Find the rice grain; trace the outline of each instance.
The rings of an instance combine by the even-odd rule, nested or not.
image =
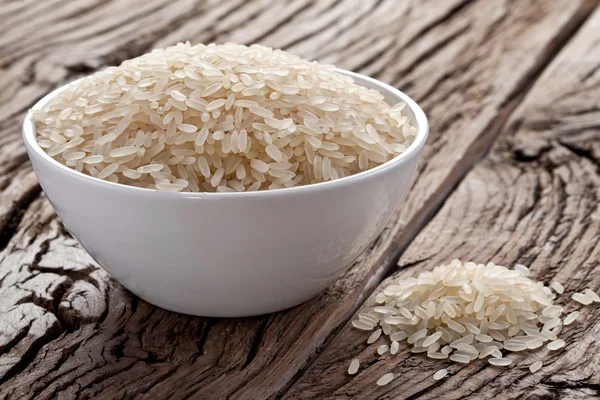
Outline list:
[[[488,359],[488,361],[491,365],[498,366],[507,366],[511,364],[512,362],[512,360],[507,358],[492,358]]]
[[[348,373],[351,375],[357,374],[360,364],[358,359],[353,359],[348,369]]]
[[[557,339],[555,340],[554,340],[547,345],[547,348],[550,350],[557,350],[565,346],[565,341],[561,339]]]
[[[367,344],[370,344],[375,342],[380,337],[382,333],[382,329],[378,329],[372,333],[369,337],[367,341]]]
[[[563,294],[564,292],[564,288],[562,284],[556,281],[553,281],[550,286],[553,290],[559,294]]]
[[[448,375],[448,371],[446,369],[442,369],[438,371],[433,375],[433,379],[436,380],[440,380],[447,376]]]
[[[541,361],[535,361],[529,368],[530,372],[533,373],[537,372],[538,370],[542,368],[543,364],[543,362]]]
[[[330,66],[308,61],[282,51],[256,45],[195,45],[181,43],[165,49],[159,49],[88,76],[59,93],[39,112],[33,113],[38,142],[47,153],[58,161],[85,174],[112,181],[144,188],[172,191],[176,189],[178,179],[187,183],[181,191],[229,191],[263,190],[309,184],[345,177],[379,165],[407,150],[417,133],[408,114],[403,113],[404,104],[388,105],[380,93],[355,84],[350,77],[338,73]],[[166,164],[172,169],[168,176],[155,177],[144,165]],[[286,165],[282,173],[270,174],[266,165],[269,159]],[[235,156],[243,167],[218,170]],[[112,164],[124,164],[128,167],[114,169]],[[185,154],[174,154],[180,150],[190,151]],[[260,173],[251,173],[250,167]]]
[[[376,384],[379,386],[384,386],[388,384],[394,379],[394,375],[392,373],[389,373],[385,374],[377,380]]]
[[[563,322],[564,326],[569,325],[575,321],[579,315],[579,313],[578,311],[574,311],[569,314],[564,318]]]
[[[591,298],[582,293],[575,293],[572,295],[572,299],[580,303],[580,304],[587,305],[591,304],[593,301]]]

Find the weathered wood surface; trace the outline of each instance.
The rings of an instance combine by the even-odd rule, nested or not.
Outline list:
[[[460,399],[467,398],[537,399],[541,398],[586,399],[600,396],[600,304],[584,307],[570,298],[573,293],[588,288],[600,290],[600,94],[600,10],[594,15],[545,71],[502,131],[489,156],[469,173],[436,216],[416,238],[400,258],[398,271],[384,281],[366,302],[364,307],[375,305],[374,296],[394,280],[408,277],[455,258],[480,262],[494,261],[498,264],[511,266],[518,262],[531,266],[532,276],[549,284],[555,279],[565,285],[565,293],[559,296],[557,302],[566,306],[566,313],[581,309],[580,321],[564,328],[559,336],[568,343],[565,349],[552,353],[544,347],[536,351],[509,354],[514,363],[509,367],[493,367],[482,359],[465,366],[450,361],[429,359],[422,354],[411,354],[405,344],[396,356],[377,356],[376,349],[385,339],[366,346],[366,334],[346,325],[288,393],[289,398],[321,398],[327,396],[354,398]],[[379,376],[391,371],[398,377],[382,389],[374,385]],[[349,376],[346,371],[353,357],[361,360],[361,369],[358,375]],[[433,378],[433,373],[447,367],[450,375],[437,383]],[[543,360],[545,366],[533,375],[527,368],[536,360]]]
[[[339,374],[337,361],[360,349],[357,338],[340,329],[394,265],[397,257],[435,212],[463,176],[484,153],[533,82],[596,6],[597,1],[542,2],[432,1],[318,1],[298,0],[287,2],[240,1],[159,1],[119,2],[118,1],[29,1],[0,3],[0,205],[0,398],[224,398],[309,397],[313,395],[369,396],[372,388],[356,379],[345,393],[346,376]],[[77,76],[180,40],[196,42],[259,42],[377,77],[402,89],[421,103],[431,120],[431,135],[417,181],[405,202],[376,243],[331,288],[312,301],[288,311],[263,317],[223,320],[188,317],[158,309],[131,295],[96,265],[61,226],[39,188],[29,166],[19,136],[20,122],[27,108],[47,91]],[[420,238],[401,260],[402,265],[425,268],[437,253],[440,259],[457,256],[452,252],[421,254],[438,248]],[[459,228],[483,229],[486,207],[474,208],[467,214],[472,223]],[[513,237],[513,246],[522,245],[509,224],[490,237]],[[592,93],[578,104],[591,113],[597,98]],[[497,161],[513,171],[523,168],[513,158]],[[551,86],[572,93],[586,84],[576,81],[570,86]],[[440,230],[439,217],[426,229]],[[544,227],[553,228],[552,219],[541,218]],[[453,393],[470,393],[457,383]],[[427,264],[412,264],[431,256]],[[545,123],[549,117],[542,114],[537,118]],[[537,136],[526,142],[541,143]],[[573,218],[563,222],[570,228]]]

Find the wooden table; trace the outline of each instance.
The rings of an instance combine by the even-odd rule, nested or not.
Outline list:
[[[587,399],[600,396],[600,305],[584,307],[580,323],[568,326],[561,335],[568,343],[563,352],[515,353],[513,366],[498,369],[480,360],[465,366],[412,354],[403,346],[397,356],[377,357],[374,345],[366,345],[365,333],[351,329],[349,322],[390,280],[412,275],[454,258],[511,265],[518,262],[532,267],[532,275],[548,284],[555,279],[565,284],[567,312],[577,308],[569,295],[586,287],[600,289],[600,11],[597,0],[542,1],[294,0],[289,1],[187,0],[102,1],[4,0],[0,7],[0,399],[88,398],[207,399],[319,398],[454,399],[464,398],[529,399]],[[190,317],[161,310],[133,296],[107,275],[65,231],[40,189],[28,161],[19,133],[24,112],[45,93],[75,78],[159,47],[186,40],[196,42],[257,42],[366,74],[401,88],[422,105],[431,120],[431,135],[412,190],[381,236],[337,282],[313,300],[287,311],[260,317],[237,319],[214,319]],[[398,377],[383,389],[374,384],[378,377],[391,370]],[[345,371],[353,357],[362,360],[360,374],[351,376]],[[444,366],[451,375],[438,383],[431,376]],[[527,366],[544,358],[544,368],[531,375]]]

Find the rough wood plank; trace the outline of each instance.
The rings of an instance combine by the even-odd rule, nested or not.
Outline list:
[[[544,348],[534,352],[512,354],[513,364],[508,368],[493,367],[482,360],[466,366],[442,360],[432,360],[421,354],[411,354],[404,343],[397,355],[376,356],[375,349],[385,341],[380,340],[371,345],[365,345],[367,335],[346,325],[288,393],[287,398],[350,398],[437,399],[487,398],[518,399],[560,398],[564,399],[597,398],[600,394],[600,305],[583,307],[570,299],[571,294],[588,287],[598,291],[600,287],[600,146],[600,11],[597,11],[543,74],[510,120],[489,156],[472,170],[436,216],[418,236],[401,257],[398,272],[386,279],[366,302],[367,307],[374,304],[374,295],[396,279],[410,276],[456,258],[478,262],[493,261],[504,266],[519,263],[531,266],[533,276],[548,285],[553,279],[562,282],[566,290],[557,302],[566,305],[566,312],[582,309],[581,321],[564,328],[560,336],[568,342],[565,351],[550,352]],[[383,389],[373,384],[382,374],[393,371],[397,378]],[[361,361],[360,373],[351,377],[346,371],[353,357]],[[431,376],[441,368],[449,368],[449,377],[436,383]],[[544,367],[533,375],[527,367],[537,360],[544,360]]]
[[[83,324],[97,321],[105,311],[105,295],[102,283],[108,279],[106,271],[96,267],[93,261],[74,239],[69,238],[56,218],[53,209],[43,197],[32,203],[21,222],[15,235],[8,246],[0,255],[0,263],[3,267],[0,273],[0,295],[2,299],[0,307],[0,376],[6,376],[22,368],[43,344],[55,338],[66,329],[72,330]],[[16,176],[15,180],[23,177]]]
[[[27,107],[49,89],[77,76],[178,40],[207,41],[237,40],[290,48],[302,56],[335,62],[343,67],[365,71],[404,89],[423,104],[431,118],[432,136],[416,185],[400,211],[374,246],[341,279],[318,298],[292,310],[264,317],[234,320],[191,318],[157,309],[133,297],[101,273],[60,228],[44,198],[33,203],[21,220],[22,206],[13,207],[0,230],[12,236],[0,259],[0,278],[18,288],[38,275],[47,283],[47,294],[20,291],[5,304],[6,309],[27,304],[46,319],[24,319],[0,351],[0,365],[8,365],[0,376],[3,396],[17,398],[74,397],[78,394],[97,398],[134,397],[216,397],[251,398],[272,397],[282,393],[380,280],[398,250],[392,243],[406,243],[480,154],[509,108],[505,105],[527,88],[527,79],[539,72],[589,11],[594,2],[583,0],[559,4],[498,2],[491,10],[488,2],[426,2],[367,1],[358,8],[354,1],[314,2],[297,0],[289,3],[296,13],[270,2],[214,1],[200,3],[144,1],[135,4],[119,2],[52,3],[32,2],[38,12],[5,11],[19,16],[0,39],[0,140],[13,149],[1,157],[0,165],[14,165],[5,172],[6,182],[12,182],[19,167],[30,174],[18,136],[19,121]],[[22,199],[22,205],[30,202],[37,187],[33,180],[19,177],[6,199]],[[45,237],[41,243],[27,242],[31,229]],[[402,231],[403,221],[411,220],[410,229]],[[37,321],[44,322],[39,329],[28,329]],[[17,229],[5,229],[22,220]]]

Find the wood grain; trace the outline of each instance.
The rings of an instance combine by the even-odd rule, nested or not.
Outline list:
[[[523,98],[530,85],[595,6],[596,1],[544,2],[500,1],[491,6],[487,1],[325,1],[293,0],[289,2],[241,1],[90,1],[13,2],[0,5],[3,23],[0,41],[0,239],[0,361],[0,397],[9,398],[236,398],[271,398],[283,395],[392,267],[401,252],[471,167],[484,153],[506,119]],[[403,89],[423,105],[431,120],[431,138],[413,190],[381,236],[344,276],[319,297],[291,310],[263,317],[223,320],[188,317],[158,309],[132,296],[108,277],[64,231],[41,192],[27,163],[18,128],[25,110],[46,92],[68,80],[179,40],[256,42],[288,49],[306,58],[314,58],[371,75]],[[317,385],[323,379],[311,372],[300,380]]]
[[[384,340],[366,346],[366,333],[345,326],[291,390],[285,398],[315,398],[460,399],[467,398],[488,399],[595,398],[600,396],[600,308],[599,304],[583,307],[569,298],[574,293],[588,287],[598,291],[600,287],[600,135],[599,129],[600,93],[600,11],[597,11],[546,70],[506,125],[489,156],[471,171],[436,216],[417,237],[401,257],[398,271],[384,281],[366,303],[367,307],[374,304],[374,295],[392,281],[410,276],[456,258],[507,265],[520,263],[531,266],[533,276],[548,285],[554,280],[561,282],[566,290],[557,302],[566,306],[566,312],[581,310],[580,322],[564,328],[560,336],[568,342],[564,351],[550,352],[546,348],[533,352],[509,354],[514,364],[507,368],[493,367],[481,360],[465,366],[410,353],[404,344],[397,356],[377,356],[375,350]],[[373,384],[382,374],[392,371],[397,378],[383,389]],[[362,361],[359,375],[349,376],[346,371],[353,357]],[[431,376],[441,368],[449,368],[449,377],[437,383]],[[527,368],[536,360],[543,360],[545,367],[532,375]]]

